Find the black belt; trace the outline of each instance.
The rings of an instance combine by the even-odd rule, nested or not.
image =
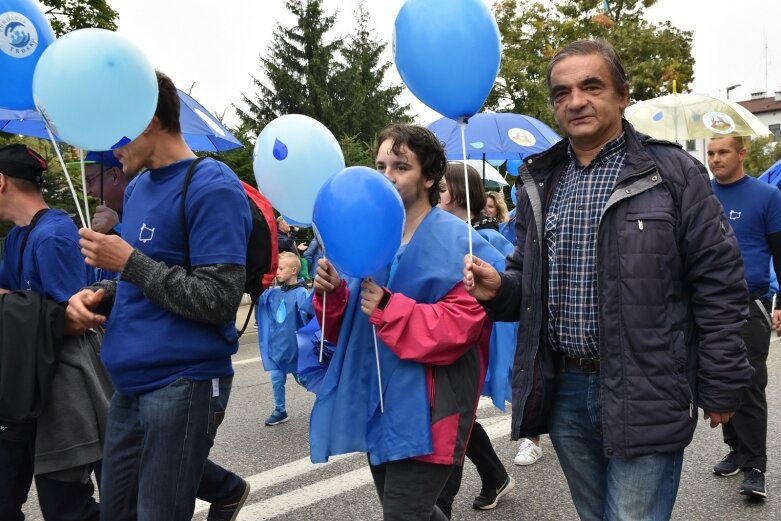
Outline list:
[[[595,358],[564,357],[564,368],[586,373],[600,373],[600,359]]]

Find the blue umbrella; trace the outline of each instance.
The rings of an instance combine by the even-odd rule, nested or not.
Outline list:
[[[479,113],[469,119],[465,130],[467,158],[488,160],[509,159],[522,159],[529,155],[544,151],[561,139],[549,126],[534,118],[518,114],[506,113]],[[446,118],[442,118],[427,126],[445,145],[447,158],[451,160],[463,159],[460,128],[456,121]]]
[[[775,163],[759,177],[759,180],[763,181],[769,184],[778,186],[781,182],[781,159]]]
[[[180,122],[183,136],[190,149],[198,151],[221,152],[243,147],[240,141],[199,103],[181,90],[177,90],[180,100]],[[20,135],[44,139],[50,139],[39,113],[34,110],[13,110],[0,108],[0,131]]]

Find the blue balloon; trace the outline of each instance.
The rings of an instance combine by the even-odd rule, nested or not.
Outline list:
[[[511,190],[511,199],[512,203],[516,206],[518,205],[517,196],[517,189],[515,184],[513,184]]]
[[[339,143],[330,131],[318,121],[308,116],[292,114],[278,117],[265,126],[258,137],[254,151],[253,168],[257,184],[260,190],[278,211],[299,223],[308,224],[312,222],[312,214],[316,196],[325,180],[346,167]]]
[[[313,218],[313,229],[324,249],[325,255],[340,272],[355,277],[362,278],[375,273],[390,263],[400,246],[404,227],[405,213],[400,195],[391,182],[378,172],[367,167],[358,166],[347,168],[328,179],[323,185],[316,197]]]
[[[41,57],[35,70],[33,85],[36,107],[53,132],[69,144],[88,150],[109,150],[130,142],[142,133],[152,120],[157,106],[158,90],[157,79],[152,65],[138,47],[126,38],[110,31],[90,28],[74,31],[63,36],[50,45]]]
[[[403,81],[416,97],[431,108],[451,119],[469,118],[480,110],[492,88],[499,70],[501,55],[501,41],[498,26],[492,14],[483,0],[407,0],[401,8],[395,22],[393,49],[396,66]]]
[[[18,110],[34,109],[33,90],[32,85],[34,72],[37,62],[44,51],[55,39],[51,26],[37,3],[32,0],[1,0],[0,5],[0,73],[0,107]]]
[[[508,160],[506,163],[506,170],[509,175],[515,177],[519,175],[519,168],[523,165],[523,161],[519,159],[514,160]]]

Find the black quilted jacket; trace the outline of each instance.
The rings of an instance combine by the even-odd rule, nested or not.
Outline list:
[[[697,421],[698,407],[712,411],[734,411],[738,406],[741,389],[749,384],[752,373],[740,334],[748,313],[748,295],[738,244],[711,189],[705,168],[677,146],[639,134],[625,121],[627,158],[599,223],[597,253],[600,336],[602,429],[606,457],[632,457],[679,450],[690,443]],[[516,218],[517,247],[507,262],[500,295],[485,306],[494,320],[521,321],[513,374],[512,439],[547,432],[547,421],[561,359],[548,345],[546,320],[547,254],[542,230],[549,199],[564,168],[568,141],[564,140],[545,152],[526,159],[518,183],[519,208]],[[539,195],[535,204],[530,189]]]

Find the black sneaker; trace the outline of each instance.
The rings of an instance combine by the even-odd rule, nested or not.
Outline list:
[[[473,508],[477,510],[489,510],[495,508],[499,500],[511,490],[515,487],[515,482],[513,478],[508,475],[504,483],[498,488],[494,489],[482,490],[479,496],[476,497],[473,503]]]
[[[737,461],[737,452],[731,449],[730,452],[719,462],[714,466],[713,470],[714,474],[721,476],[731,476],[737,474],[740,470]]]
[[[744,471],[744,479],[740,488],[740,494],[746,495],[751,497],[766,498],[765,478],[764,473],[757,469],[753,468],[748,470]]]
[[[206,521],[235,521],[249,494],[250,490],[250,486],[248,482],[244,481],[244,487],[237,490],[233,497],[227,499],[225,503],[213,503],[210,507]]]

